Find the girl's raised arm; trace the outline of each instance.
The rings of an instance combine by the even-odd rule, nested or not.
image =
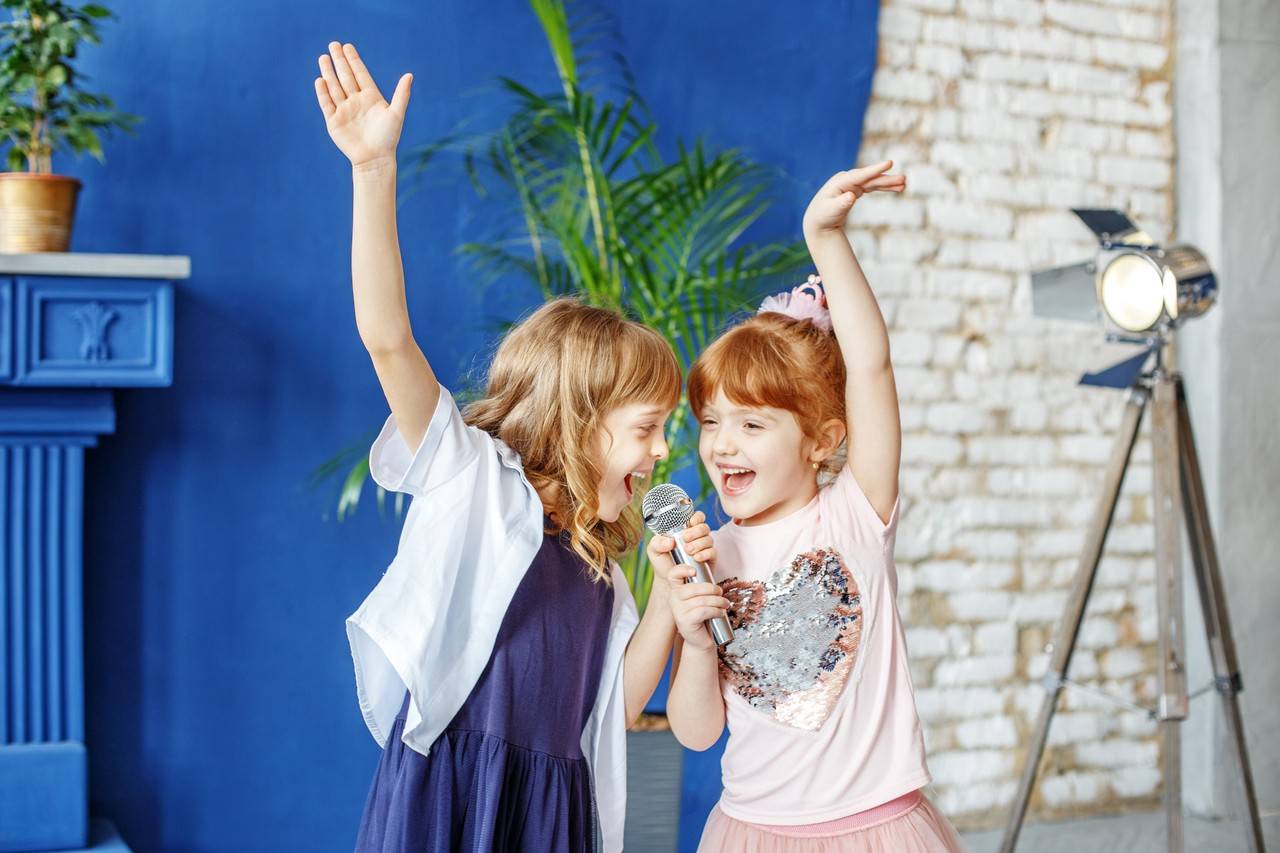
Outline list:
[[[412,333],[407,310],[403,270],[399,247],[396,216],[396,151],[409,98],[412,74],[400,77],[390,102],[385,101],[353,45],[331,42],[328,54],[319,57],[321,76],[315,80],[315,91],[330,137],[351,163],[353,184],[352,279],[356,321],[360,337],[369,354],[400,433],[411,448],[420,444],[439,399],[439,384]]]
[[[887,523],[897,500],[901,434],[896,388],[890,357],[888,334],[880,308],[844,233],[844,223],[858,198],[871,191],[901,192],[905,187],[905,176],[886,174],[893,161],[885,161],[872,166],[837,173],[816,193],[803,218],[806,242],[822,280],[833,327],[843,355],[847,374],[845,394],[849,452],[847,464],[881,520]]]

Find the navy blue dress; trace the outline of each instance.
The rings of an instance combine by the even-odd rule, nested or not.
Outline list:
[[[402,743],[408,697],[393,725],[366,803],[356,847],[362,853],[441,853],[457,851],[526,851],[530,853],[582,853],[595,849],[595,808],[589,767],[580,740],[595,703],[610,627],[614,591],[594,575],[559,535],[547,535],[515,594],[501,624],[489,662],[465,703],[425,757]]]

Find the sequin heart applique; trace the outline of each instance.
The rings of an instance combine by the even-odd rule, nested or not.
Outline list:
[[[730,604],[729,619],[735,634],[733,641],[720,650],[720,672],[725,681],[749,704],[780,722],[802,730],[816,731],[823,725],[833,709],[854,667],[861,633],[862,609],[856,582],[838,553],[831,548],[796,555],[790,565],[763,581],[748,582],[733,578],[720,584]]]

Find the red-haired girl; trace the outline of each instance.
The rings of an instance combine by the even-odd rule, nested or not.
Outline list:
[[[716,742],[727,723],[730,735],[723,761],[724,794],[705,827],[701,851],[947,851],[961,849],[953,828],[919,791],[930,781],[895,594],[894,539],[898,516],[899,414],[887,332],[878,304],[843,231],[856,199],[872,191],[901,192],[906,182],[885,162],[833,176],[814,197],[804,217],[804,235],[820,275],[790,293],[767,299],[757,315],[731,328],[702,353],[688,379],[689,402],[701,425],[700,455],[731,521],[714,533],[718,584],[673,585],[671,601],[679,632],[668,712],[673,731],[684,745],[703,750]],[[737,637],[719,651],[703,626],[705,618],[727,614]],[[664,561],[673,582],[690,577],[692,572]]]

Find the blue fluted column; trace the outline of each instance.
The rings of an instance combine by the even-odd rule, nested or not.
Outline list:
[[[167,386],[172,382],[173,280],[189,276],[189,258],[173,256],[75,254],[0,255],[0,852],[58,850],[128,851],[108,821],[88,820],[88,779],[85,734],[83,620],[83,556],[84,451],[116,427],[111,389]]]
[[[110,392],[0,390],[0,694],[0,851],[81,848],[87,844],[87,758],[84,742],[82,578],[83,465],[85,448],[96,443],[98,436],[115,428]]]

